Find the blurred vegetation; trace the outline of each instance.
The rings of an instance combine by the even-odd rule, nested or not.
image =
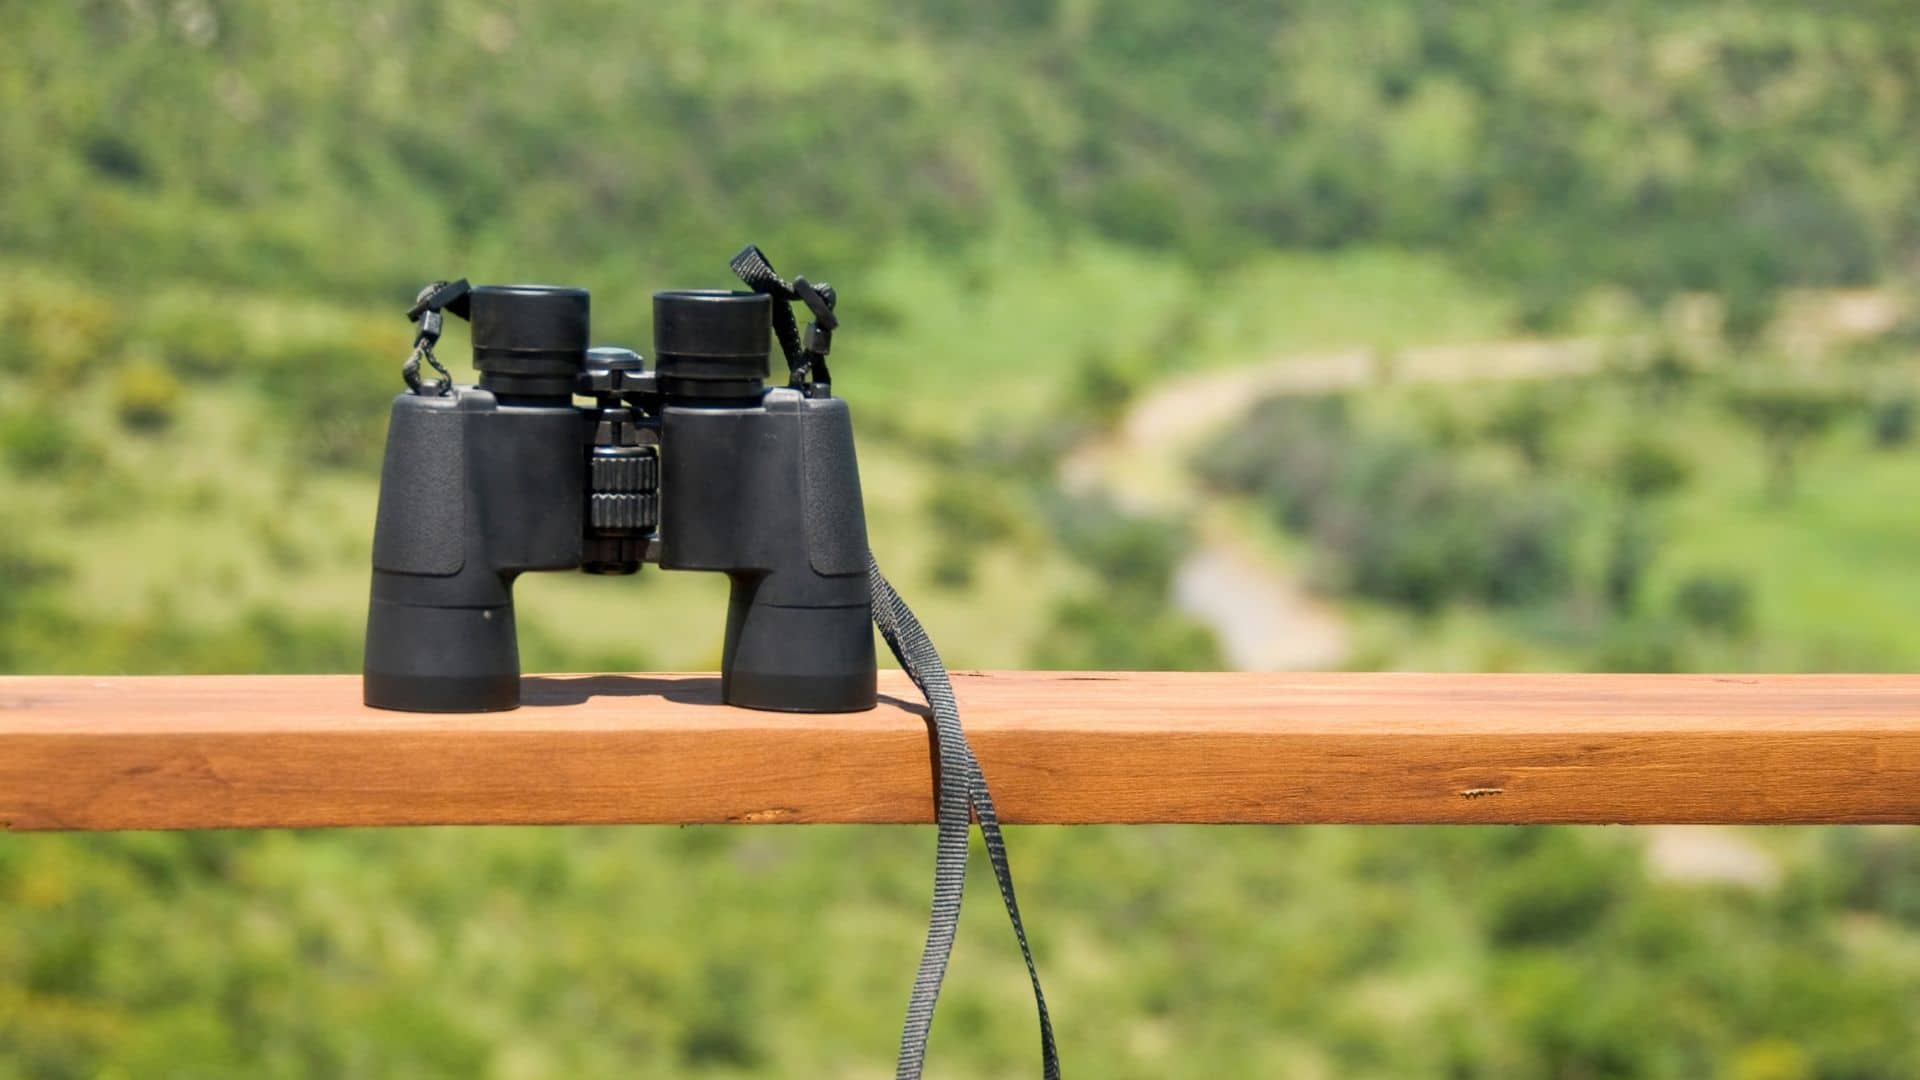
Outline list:
[[[1353,424],[1341,399],[1279,399],[1265,406],[1201,455],[1198,472],[1202,480],[1222,489],[1265,497],[1282,524],[1311,535],[1321,560],[1319,576],[1329,588],[1426,613],[1459,599],[1498,607],[1536,604],[1564,593],[1570,578],[1569,512],[1557,494],[1524,474],[1506,475],[1473,467],[1464,457],[1441,454],[1398,432],[1370,431]]]
[[[1142,0],[952,3],[458,5],[437,0],[251,5],[215,0],[81,0],[0,8],[0,671],[353,671],[358,665],[376,470],[413,292],[428,277],[567,281],[595,289],[597,336],[645,345],[651,288],[725,284],[724,258],[746,240],[841,289],[836,389],[854,402],[874,547],[956,666],[1217,667],[1217,643],[1167,601],[1196,523],[1056,485],[1063,458],[1108,434],[1167,375],[1322,349],[1373,349],[1379,387],[1259,405],[1176,478],[1249,513],[1355,623],[1358,666],[1503,669],[1838,670],[1920,668],[1914,387],[1920,320],[1842,335],[1808,323],[1803,301],[1899,302],[1920,263],[1920,24],[1902,2],[1464,6],[1422,2],[1169,5]],[[0,857],[0,1076],[885,1075],[925,908],[927,838],[921,830],[507,830],[6,837]],[[1616,830],[1180,829],[1018,829],[1011,840],[1069,1067],[1082,1075],[1865,1078],[1920,1076],[1920,843],[1901,829],[1742,832],[1781,873],[1770,887],[1688,883],[1648,871],[1642,833]],[[531,670],[715,666],[725,583],[649,571],[622,583],[541,574],[520,584],[522,657]],[[941,1075],[1007,1076],[1032,1066],[1023,977],[990,903],[971,905],[933,1044]],[[1512,387],[1396,385],[1400,349],[1561,334],[1620,353],[1602,372]],[[1183,462],[1132,461],[1120,494]]]
[[[1357,394],[1276,398],[1256,408],[1195,455],[1195,477],[1213,492],[1254,502],[1274,529],[1306,540],[1316,586],[1391,616],[1371,663],[1420,667],[1462,645],[1479,654],[1456,662],[1486,668],[1666,670],[1911,670],[1920,665],[1920,633],[1900,614],[1913,560],[1893,538],[1920,526],[1920,518],[1886,496],[1920,474],[1920,460],[1884,434],[1885,419],[1864,388],[1897,368],[1908,380],[1920,372],[1920,353],[1862,358],[1850,352],[1799,372],[1766,355],[1699,360],[1685,383],[1646,396],[1646,368],[1621,368],[1554,384],[1494,389],[1381,388]],[[1532,417],[1539,435],[1515,439],[1516,417]]]
[[[1356,9],[1332,3],[1173,10],[1146,0],[992,5],[822,3],[759,13],[685,2],[632,8],[583,2],[516,12],[425,0],[263,8],[199,0],[162,4],[99,1],[13,12],[0,161],[0,244],[82,268],[95,280],[175,274],[249,288],[301,288],[381,303],[416,286],[422,263],[621,282],[638,269],[708,275],[716,236],[751,235],[843,274],[904,242],[951,248],[1019,213],[1066,240],[1085,228],[1121,243],[1227,267],[1257,248],[1456,247],[1520,287],[1532,313],[1569,309],[1595,279],[1656,297],[1687,288],[1720,292],[1740,326],[1776,286],[1868,283],[1920,235],[1910,196],[1920,171],[1912,139],[1916,45],[1898,0],[1811,9],[1796,4],[1553,6],[1524,16],[1407,2]]]

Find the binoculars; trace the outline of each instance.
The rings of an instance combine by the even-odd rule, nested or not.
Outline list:
[[[654,294],[654,367],[626,349],[589,348],[590,295],[583,289],[540,286],[467,286],[462,281],[432,304],[421,338],[437,339],[440,308],[469,319],[477,386],[421,386],[409,362],[410,390],[393,401],[378,502],[363,679],[365,704],[428,713],[506,710],[521,702],[512,585],[522,572],[558,570],[625,576],[651,561],[664,569],[722,571],[731,583],[722,659],[722,698],[730,704],[779,711],[832,712],[871,709],[876,696],[865,521],[847,404],[828,395],[826,382],[767,387],[774,298],[762,292],[665,291]]]

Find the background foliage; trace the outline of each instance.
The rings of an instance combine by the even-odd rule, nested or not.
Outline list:
[[[831,277],[846,299],[835,386],[854,401],[875,547],[957,666],[1218,667],[1220,640],[1179,601],[1189,557],[1221,532],[1303,580],[1349,627],[1355,668],[1913,670],[1920,662],[1913,376],[1920,335],[1909,301],[1920,231],[1920,19],[1903,3],[1270,4],[1079,0],[1001,4],[240,4],[205,0],[0,4],[0,671],[350,671],[357,668],[375,474],[413,289],[437,275],[589,284],[601,338],[645,344],[650,289],[725,283],[725,256],[754,239],[785,268]],[[0,1076],[885,1075],[924,912],[929,838],[919,830],[510,830],[11,837],[0,843]],[[1900,829],[1715,833],[1758,867],[1742,879],[1673,871],[1641,830],[1020,829],[1012,839],[1069,1065],[1085,1075],[1899,1077],[1920,1074],[1920,844]],[[529,669],[709,668],[717,664],[723,583],[650,571],[619,583],[544,575],[520,585]],[[1076,453],[1117,441],[1171,378],[1360,349],[1371,377],[1255,405],[1185,446],[1121,452],[1122,483],[1091,492],[1063,482]],[[1023,975],[990,903],[975,900],[934,1038],[938,1075],[1017,1075],[1032,1064]],[[1602,358],[1576,372],[1498,386],[1398,378],[1428,348],[1515,339]]]

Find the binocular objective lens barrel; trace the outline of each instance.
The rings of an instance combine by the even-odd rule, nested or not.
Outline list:
[[[771,344],[771,302],[763,293],[713,290],[671,290],[653,294],[655,362],[660,389],[668,401],[722,405],[732,402],[748,404],[760,396],[768,373]]]
[[[590,297],[585,289],[534,285],[478,286],[471,291],[471,334],[474,367],[480,372],[479,386],[503,398],[560,403],[570,402],[577,374],[584,368],[589,337]]]

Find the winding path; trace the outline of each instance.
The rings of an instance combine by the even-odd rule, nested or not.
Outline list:
[[[1120,508],[1141,514],[1182,515],[1196,524],[1199,543],[1175,571],[1174,600],[1180,610],[1212,628],[1229,663],[1241,670],[1306,670],[1342,667],[1349,653],[1349,634],[1338,610],[1306,589],[1296,569],[1263,549],[1229,518],[1199,499],[1184,464],[1207,437],[1242,419],[1258,402],[1278,396],[1323,394],[1381,385],[1527,381],[1586,375],[1600,371],[1610,353],[1602,341],[1582,338],[1418,347],[1394,352],[1360,349],[1274,359],[1166,379],[1135,400],[1114,430],[1082,442],[1060,460],[1059,481],[1070,492],[1105,492]],[[1886,334],[1905,316],[1905,306],[1887,290],[1863,289],[1803,293],[1787,298],[1774,331],[1777,346],[1790,353],[1818,353],[1835,344]],[[1645,343],[1624,340],[1618,344],[1629,349]]]
[[[1602,366],[1606,354],[1598,341],[1578,339],[1421,347],[1392,353],[1358,350],[1288,357],[1168,379],[1137,399],[1111,432],[1080,444],[1062,459],[1059,476],[1062,487],[1079,493],[1103,491],[1123,509],[1140,514],[1184,515],[1195,522],[1199,541],[1174,572],[1173,598],[1178,609],[1213,629],[1227,663],[1238,670],[1308,670],[1342,667],[1350,651],[1349,632],[1337,609],[1304,586],[1296,569],[1271,556],[1198,497],[1183,464],[1206,438],[1240,420],[1259,402],[1278,396],[1323,394],[1389,384],[1532,380],[1591,374]]]

